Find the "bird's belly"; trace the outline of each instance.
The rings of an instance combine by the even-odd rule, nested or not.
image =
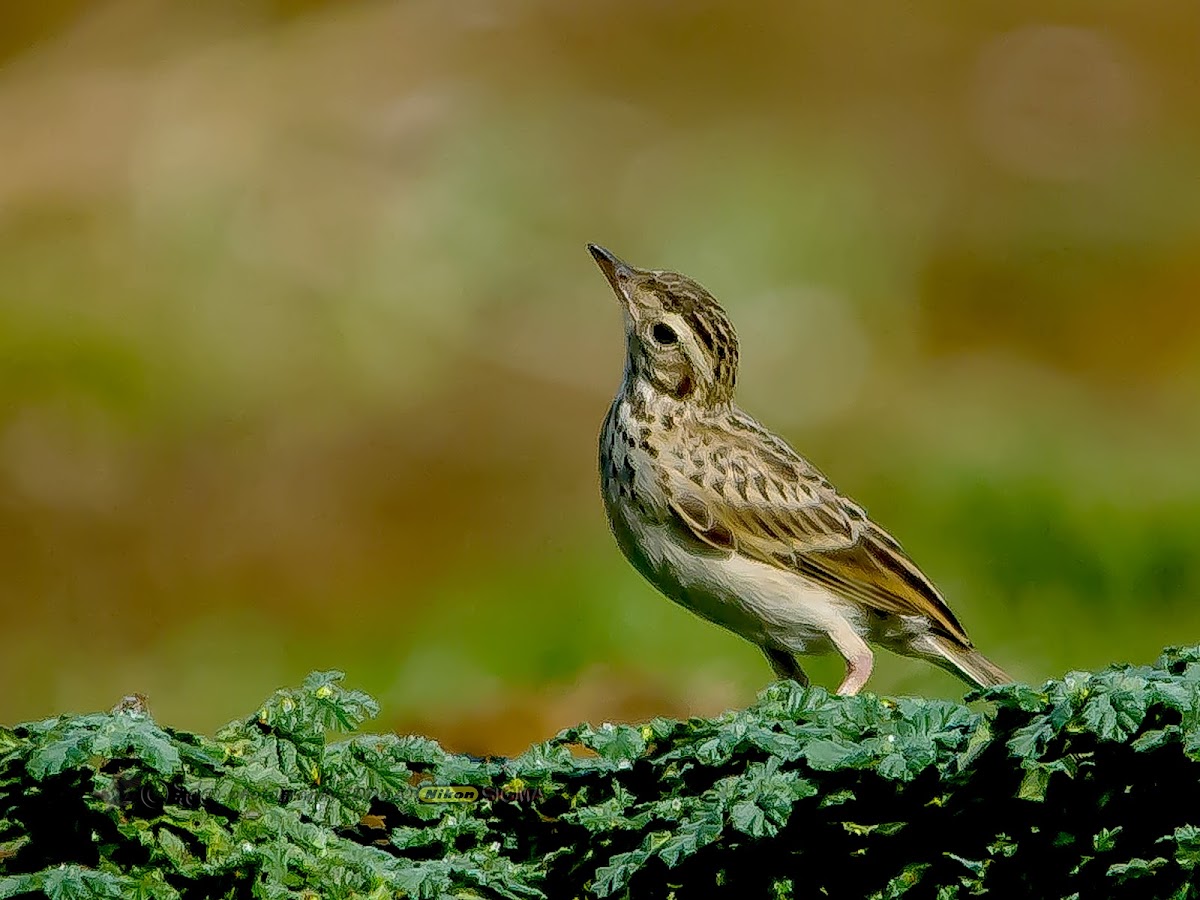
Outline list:
[[[860,613],[852,606],[799,575],[741,555],[702,551],[680,540],[667,525],[647,523],[618,515],[613,518],[613,529],[623,552],[632,564],[665,596],[704,618],[726,628],[760,645],[782,646],[797,652],[817,652],[829,649],[828,634],[844,629],[848,623],[857,631],[863,631]]]

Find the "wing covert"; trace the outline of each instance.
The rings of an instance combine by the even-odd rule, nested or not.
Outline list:
[[[824,476],[776,437],[747,419],[718,440],[700,438],[691,444],[692,449],[664,460],[668,504],[684,526],[698,539],[717,549],[734,552],[802,574],[838,595],[890,615],[927,617],[941,632],[970,647],[965,632],[934,586],[888,534],[868,520],[864,510],[837,492]]]

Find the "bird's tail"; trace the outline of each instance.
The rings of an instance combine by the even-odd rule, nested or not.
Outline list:
[[[994,663],[974,648],[965,646],[951,638],[935,634],[924,634],[914,642],[914,648],[920,651],[930,660],[977,687],[989,687],[1010,683],[1014,680]]]

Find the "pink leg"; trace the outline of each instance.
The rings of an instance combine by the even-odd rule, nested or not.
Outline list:
[[[830,632],[829,636],[840,655],[846,660],[847,666],[846,677],[837,690],[837,694],[847,696],[857,694],[863,687],[871,675],[873,667],[873,654],[863,638],[850,623],[843,620],[840,625]]]
[[[820,624],[837,652],[846,662],[847,667],[846,676],[837,690],[838,695],[854,695],[861,691],[873,671],[873,653],[853,622],[830,609],[831,614]],[[777,646],[785,648],[796,647],[790,652],[768,649],[764,649],[772,664],[777,678],[792,678],[803,683],[808,682],[792,656],[792,652],[803,653],[806,645],[802,642],[789,646],[788,633],[782,632],[774,636]]]
[[[848,696],[857,694],[865,685],[873,670],[873,656],[869,649],[864,649],[859,652],[847,657],[847,675],[837,690],[838,695]]]

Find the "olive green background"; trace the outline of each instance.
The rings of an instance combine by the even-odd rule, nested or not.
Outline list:
[[[0,722],[106,707],[139,690],[162,722],[208,731],[315,668],[340,668],[384,703],[381,727],[424,731],[463,751],[512,752],[573,722],[706,714],[747,703],[771,675],[757,650],[657,597],[621,559],[604,523],[595,473],[596,433],[621,373],[618,308],[583,245],[596,240],[639,266],[683,270],[723,301],[742,336],[741,404],[790,440],[897,537],[942,588],[979,646],[1017,676],[1035,681],[1200,640],[1200,83],[1195,76],[1200,7],[1182,3],[768,3],[562,2],[210,3],[118,2],[6,5],[0,19]],[[882,654],[871,686],[880,691],[959,696],[959,683],[930,667]],[[812,664],[824,684],[837,683],[836,659]]]

